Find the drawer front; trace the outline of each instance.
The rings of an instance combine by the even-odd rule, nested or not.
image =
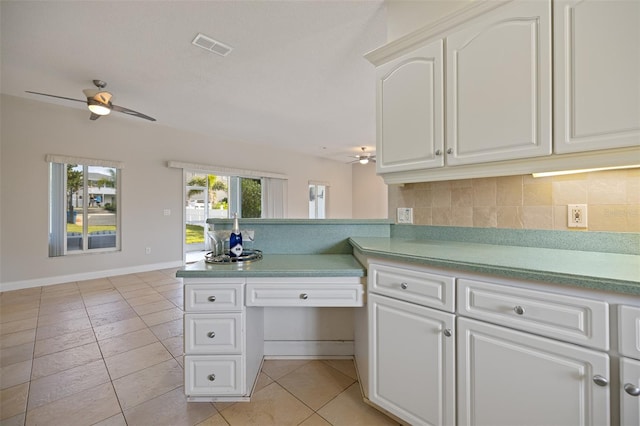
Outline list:
[[[479,319],[508,327],[531,332],[569,342],[604,350],[609,350],[609,324],[608,303],[601,301],[537,291],[465,279],[458,279],[458,311],[460,315]]]
[[[292,283],[282,284],[255,284],[247,283],[247,306],[280,307],[358,307],[363,306],[363,298],[364,290],[362,284],[324,284],[320,283],[310,284],[296,284]]]
[[[185,284],[184,289],[185,294],[184,301],[185,312],[227,311],[238,311],[242,309],[243,305],[243,284],[219,284],[211,283],[209,284]]]
[[[369,291],[402,300],[450,312],[455,312],[454,286],[456,281],[454,277],[435,274],[417,268],[399,267],[374,263],[370,263],[368,273]]]
[[[186,354],[240,354],[243,348],[242,339],[243,326],[242,321],[242,313],[228,313],[224,314],[184,314],[184,340],[185,344],[184,348]]]
[[[185,356],[184,363],[185,385],[185,394],[189,396],[209,396],[232,395],[243,395],[246,393],[243,374],[243,360],[241,356]]]
[[[624,305],[619,306],[619,314],[618,318],[619,324],[619,352],[625,356],[640,360],[640,307]]]

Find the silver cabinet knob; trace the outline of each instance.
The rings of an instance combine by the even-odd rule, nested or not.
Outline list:
[[[595,375],[593,378],[594,383],[599,386],[603,386],[601,387],[607,386],[609,382],[608,381],[606,378],[600,375]]]
[[[443,334],[447,337],[451,337],[452,335],[452,330],[447,328],[448,329],[444,329]]]
[[[402,282],[400,285],[400,287],[404,290],[406,290],[408,288],[408,284],[406,282]]]
[[[308,298],[308,294],[304,293],[303,293],[301,294],[300,295],[300,299],[307,300]]]
[[[453,153],[453,149],[452,148],[448,148],[446,152],[448,153],[446,154],[451,154]]]
[[[211,381],[215,381],[216,377],[215,374],[211,374],[208,376],[208,380]]]
[[[214,338],[215,336],[215,332],[211,331],[209,332],[208,332],[207,336],[210,338]]]
[[[515,306],[514,308],[514,312],[518,315],[523,315],[524,313],[524,308],[521,306]]]
[[[214,296],[209,296],[207,300],[210,302],[214,302],[216,301],[216,297]]]
[[[632,396],[640,396],[640,387],[633,385],[635,384],[629,383],[624,384],[624,389],[626,393]]]
[[[442,151],[439,149],[435,151],[435,155],[437,156],[441,156],[442,155]]]

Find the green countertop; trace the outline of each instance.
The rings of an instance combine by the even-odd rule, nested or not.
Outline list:
[[[285,254],[264,254],[263,259],[253,262],[236,263],[223,265],[219,264],[210,264],[203,261],[188,265],[184,269],[178,270],[176,276],[186,278],[250,277],[342,277],[349,276],[362,277],[366,275],[366,270],[351,254],[303,254],[299,255]]]
[[[636,255],[542,248],[510,246],[460,242],[370,237],[354,237],[349,240],[353,247],[367,256],[377,257],[473,272],[485,273],[513,278],[540,281],[635,295],[640,295],[640,256]]]

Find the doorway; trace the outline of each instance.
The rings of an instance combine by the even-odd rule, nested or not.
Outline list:
[[[229,218],[228,200],[229,176],[220,176],[204,172],[190,171],[184,171],[185,187],[185,212],[184,217],[185,235],[184,248],[186,261],[189,263],[204,259],[205,252],[210,249],[207,233],[208,229],[206,221],[210,218]]]

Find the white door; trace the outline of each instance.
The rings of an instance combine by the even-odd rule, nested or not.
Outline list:
[[[620,367],[620,379],[621,391],[620,395],[621,407],[621,426],[636,426],[640,424],[640,361],[628,358],[621,358]]]
[[[610,414],[609,359],[607,354],[570,344],[464,318],[459,318],[457,327],[458,361],[458,425],[521,426],[553,426],[581,425],[604,426],[610,424]]]
[[[368,299],[370,336],[369,399],[384,409],[413,425],[453,425],[455,421],[455,340],[453,336],[454,315],[385,297],[371,294]]]
[[[549,155],[551,151],[551,9],[549,1],[515,1],[476,18],[461,30],[446,37],[447,99],[446,130],[447,165],[456,165],[489,162]]]
[[[377,172],[383,173],[439,167],[443,166],[443,40],[438,40],[415,50],[379,67],[377,71],[378,80],[377,97]]]
[[[562,153],[615,148],[640,145],[640,1],[569,0],[554,2],[554,84],[555,152]]]

